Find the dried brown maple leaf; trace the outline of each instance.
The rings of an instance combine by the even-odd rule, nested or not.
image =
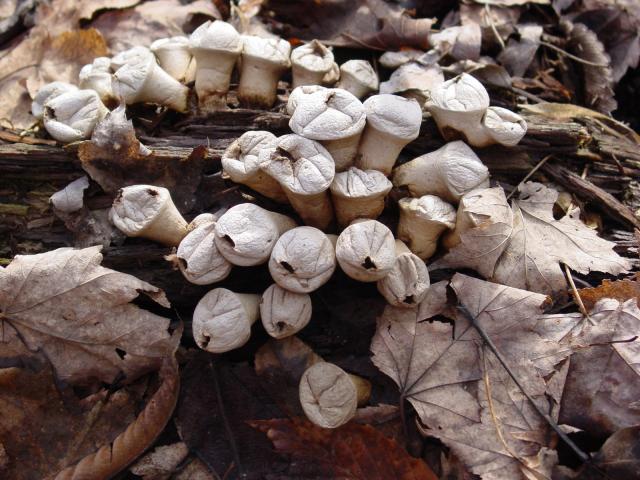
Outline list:
[[[476,226],[461,235],[461,243],[432,265],[433,268],[473,268],[488,280],[513,287],[563,297],[566,293],[566,282],[561,265],[565,264],[577,272],[585,274],[595,270],[617,275],[630,269],[630,262],[613,251],[614,243],[601,238],[577,218],[574,213],[557,220],[553,217],[553,207],[558,195],[557,191],[538,183],[528,182],[519,188],[519,199],[513,201],[510,209],[500,188],[487,191],[475,191],[470,194],[482,196],[468,211]]]
[[[7,323],[13,327],[30,350],[42,352],[52,364],[58,377],[65,382],[75,384],[99,381],[110,383],[121,374],[129,381],[158,368],[164,359],[172,356],[181,336],[181,328],[170,333],[170,320],[140,308],[130,302],[143,293],[167,308],[169,303],[161,290],[132,276],[102,267],[101,246],[81,249],[62,248],[41,254],[16,256],[8,266],[0,270],[0,323]]]
[[[288,474],[296,478],[340,478],[378,480],[394,479],[401,480],[434,480],[438,478],[423,461],[412,457],[396,442],[386,437],[371,426],[351,423],[335,429],[324,429],[313,424],[305,419],[273,419],[273,420],[251,421],[250,425],[264,432],[273,443],[278,453],[292,455]]]
[[[547,475],[556,455],[549,449],[549,427],[484,343],[476,330],[464,316],[457,314],[447,306],[445,281],[432,285],[427,297],[414,312],[388,306],[378,323],[378,328],[371,345],[374,364],[398,384],[402,402],[405,398],[413,405],[423,424],[425,433],[439,438],[475,473],[485,479],[524,478],[525,472]],[[559,342],[576,323],[574,319],[548,320],[541,313],[546,301],[546,296],[456,274],[450,282],[458,300],[489,336],[527,392],[544,411],[555,411],[561,388],[563,371],[557,371],[555,366],[571,353],[571,348],[562,348]],[[455,324],[429,320],[440,313],[455,319]],[[561,385],[551,387],[552,380]]]

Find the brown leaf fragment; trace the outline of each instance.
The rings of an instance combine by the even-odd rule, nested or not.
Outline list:
[[[371,426],[350,423],[336,429],[324,429],[313,424],[305,419],[274,419],[250,422],[251,426],[265,433],[272,442],[277,452],[292,456],[288,475],[301,479],[323,478],[366,478],[370,480],[396,479],[401,480],[437,480],[436,476],[423,461],[412,457],[395,441],[386,437]]]
[[[631,266],[629,261],[613,251],[614,243],[601,238],[577,218],[576,211],[557,220],[553,217],[553,207],[558,195],[557,191],[538,183],[528,182],[519,187],[519,198],[513,201],[510,209],[500,188],[487,191],[473,191],[467,195],[480,196],[469,209],[468,214],[476,226],[461,234],[461,242],[440,260],[434,263],[431,268],[473,268],[487,279],[510,286],[560,297],[565,296],[567,287],[561,264],[565,264],[575,271],[585,274],[596,270],[616,275],[627,271]]]
[[[132,122],[126,118],[124,106],[121,106],[108,114],[97,126],[90,141],[81,142],[78,149],[78,157],[84,170],[107,192],[114,193],[123,187],[138,184],[147,184],[165,187],[171,191],[173,201],[181,211],[188,211],[195,202],[195,192],[200,182],[205,159],[208,151],[205,146],[196,147],[187,158],[176,157],[170,159],[157,157],[136,138]]]
[[[640,305],[640,273],[636,273],[633,277],[621,280],[613,281],[606,279],[602,281],[601,285],[597,287],[580,289],[578,291],[583,303],[588,311],[592,309],[599,300],[606,298],[614,299],[623,302],[630,299],[635,299],[639,307]]]
[[[519,39],[511,38],[508,41],[506,47],[498,56],[498,60],[508,71],[511,75],[522,77],[530,66],[540,45],[540,39],[543,32],[542,26],[536,25],[519,25],[517,28]]]
[[[602,447],[593,457],[593,464],[598,468],[595,468],[591,465],[585,465],[575,478],[578,480],[598,480],[603,478],[620,479],[635,479],[640,478],[640,457],[639,453],[640,447],[640,426],[636,426],[625,428],[617,431],[609,437]]]
[[[181,329],[169,333],[170,320],[139,308],[130,302],[143,293],[161,305],[168,307],[168,301],[161,290],[132,276],[102,267],[101,246],[78,250],[63,248],[36,255],[17,255],[7,267],[0,269],[0,322],[13,326],[30,350],[42,352],[52,364],[59,379],[72,384],[82,384],[98,381],[110,383],[123,373],[127,381],[132,381],[145,373],[159,368],[164,358],[172,356],[180,338]]]

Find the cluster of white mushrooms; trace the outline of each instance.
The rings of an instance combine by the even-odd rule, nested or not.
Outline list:
[[[260,295],[213,288],[198,302],[193,315],[193,336],[199,348],[218,354],[242,347],[250,338],[252,326],[259,318],[268,334],[277,339],[292,336],[308,325],[312,315],[311,293],[327,282],[338,266],[350,277],[361,282],[373,282],[389,304],[402,308],[417,308],[431,284],[425,261],[435,254],[446,232],[445,246],[452,246],[473,222],[456,217],[456,206],[466,193],[489,186],[489,171],[464,140],[478,147],[494,143],[514,146],[526,132],[526,122],[512,111],[490,106],[487,91],[474,77],[464,74],[436,86],[425,105],[445,138],[453,140],[437,150],[395,166],[402,149],[419,135],[423,112],[417,100],[391,94],[373,94],[378,88],[378,77],[369,63],[354,59],[337,68],[331,50],[316,40],[292,50],[285,40],[241,36],[230,24],[218,21],[204,23],[189,37],[177,37],[155,41],[149,49],[139,46],[110,58],[99,58],[80,72],[80,89],[66,84],[48,84],[34,100],[33,114],[42,116],[51,135],[66,142],[88,137],[112,98],[124,99],[125,103],[148,102],[185,112],[189,90],[183,83],[193,81],[201,109],[225,105],[232,71],[240,59],[238,97],[242,103],[270,107],[275,103],[278,80],[291,65],[294,88],[285,104],[292,133],[278,137],[267,131],[247,131],[228,147],[222,157],[223,176],[277,202],[292,206],[304,225],[288,216],[245,202],[217,214],[203,213],[188,223],[177,210],[167,189],[149,184],[122,188],[113,203],[109,218],[117,228],[130,237],[144,237],[176,248],[170,259],[190,283],[207,286],[224,280],[234,267],[267,264],[274,283]],[[358,404],[367,403],[370,384],[319,358],[302,376],[299,396],[306,414],[317,425],[333,429],[352,418]],[[384,210],[386,197],[394,186],[410,196],[399,200],[399,220],[396,235],[377,219]],[[338,82],[336,89],[321,85]]]

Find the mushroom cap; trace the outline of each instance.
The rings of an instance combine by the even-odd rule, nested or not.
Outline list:
[[[336,245],[336,259],[345,273],[354,279],[365,282],[377,281],[387,275],[393,267],[396,259],[395,240],[391,231],[383,224],[375,220],[354,221],[339,235]]]
[[[349,421],[355,414],[357,407],[357,388],[347,373],[337,366],[326,362],[320,362],[313,365],[304,372],[300,381],[299,394],[301,405],[307,417],[315,424],[327,428],[336,428]]]
[[[268,264],[271,275],[278,284],[288,290],[301,293],[309,292],[318,288],[328,280],[336,269],[335,249],[327,235],[317,228],[306,226],[301,226],[287,231],[279,238],[274,247]]]
[[[276,242],[280,235],[279,225],[274,220],[273,216],[278,214],[270,211],[251,203],[243,203],[234,206],[224,213],[217,222],[215,228],[215,243],[222,255],[234,264],[245,266],[256,265],[267,261]]]
[[[182,240],[179,245],[176,254],[181,272],[189,282],[199,285],[206,285],[217,282],[227,277],[231,271],[232,265],[219,252],[214,240],[215,234],[215,221],[196,218],[189,226],[196,225]]]
[[[152,73],[154,68],[160,68],[157,62],[155,55],[149,50],[147,55],[141,55],[133,57],[117,70],[113,75],[113,89],[116,94],[122,96],[127,104],[135,101],[148,78]]]
[[[244,181],[260,171],[259,154],[262,150],[267,149],[275,142],[276,136],[267,131],[247,131],[229,145],[223,154],[221,161],[223,169],[234,182]]]
[[[338,88],[334,89],[320,90],[314,93],[300,97],[289,123],[290,128],[296,133],[307,138],[315,140],[333,140],[350,137],[362,131],[366,122],[365,110],[361,101],[348,91]]]
[[[234,53],[240,53],[242,49],[242,40],[240,35],[232,25],[223,21],[216,20],[212,22],[210,21],[205,22],[192,33],[189,39],[191,49],[199,49],[215,51],[222,51]]]
[[[379,291],[385,298],[389,304],[399,307],[410,308],[414,308],[423,300],[427,293],[430,283],[429,274],[425,262],[416,255],[410,252],[399,254],[393,268],[384,278],[378,281],[377,286]]]
[[[377,90],[379,85],[378,75],[377,74],[370,63],[365,60],[350,60],[340,65],[340,78],[347,77],[357,82],[363,86],[373,91]]]
[[[379,61],[382,66],[389,69],[396,69],[402,65],[418,58],[424,54],[424,51],[408,48],[400,51],[386,52],[380,56]]]
[[[484,86],[474,76],[464,73],[439,85],[431,92],[431,96],[426,105],[427,108],[437,108],[445,110],[461,112],[468,111],[484,111],[489,107],[490,101],[488,93]]]
[[[31,111],[34,117],[41,119],[44,113],[44,104],[48,101],[64,93],[78,90],[78,87],[66,82],[55,81],[42,86],[37,92],[33,100],[31,107]]]
[[[377,170],[361,170],[355,167],[351,167],[346,171],[337,173],[330,187],[332,194],[347,198],[365,198],[374,197],[387,194],[392,189],[392,183],[383,173]]]
[[[379,90],[381,94],[386,94],[399,93],[411,91],[418,91],[423,96],[427,96],[436,88],[444,82],[444,75],[442,69],[438,64],[428,65],[424,65],[414,62],[410,62],[402,65],[392,73],[388,81],[380,83]]]
[[[312,305],[310,296],[305,293],[297,293],[286,290],[278,285],[274,283],[263,293],[260,304],[260,314],[263,325],[268,334],[273,337],[278,339],[287,337],[295,334],[306,326],[310,322],[312,311]]]
[[[491,137],[501,144],[507,146],[515,146],[522,138],[526,134],[527,128],[526,121],[519,115],[507,109],[499,107],[489,107],[487,110],[483,119],[483,125],[488,131]]]
[[[262,150],[259,155],[259,162],[262,168],[285,188],[294,194],[307,195],[312,195],[320,193],[328,189],[335,176],[335,165],[333,159],[327,150],[319,143],[295,134],[288,134],[280,137],[272,144],[273,148]]]
[[[149,48],[141,46],[137,46],[130,49],[124,51],[117,54],[111,58],[111,66],[112,70],[116,71],[120,68],[128,63],[132,62],[137,63],[140,58],[146,58],[150,56],[155,59],[155,57]]]
[[[422,111],[418,102],[414,99],[408,99],[397,95],[385,94],[370,96],[363,104],[365,109],[367,124],[372,126],[377,130],[390,134],[400,139],[411,141],[418,137],[420,128],[422,121]]]
[[[201,349],[214,353],[220,353],[232,350],[240,347],[248,341],[251,333],[252,319],[250,319],[244,306],[237,294],[227,289],[217,288],[208,292],[198,303],[194,311],[192,326],[194,340]]]
[[[172,202],[170,193],[166,188],[149,185],[134,185],[120,189],[113,203],[110,213],[110,220],[117,228],[129,236],[134,236],[149,226],[163,210],[166,202]]]
[[[455,228],[456,214],[456,209],[450,204],[439,197],[434,195],[425,195],[418,198],[413,198],[407,197],[400,200],[399,205],[400,210],[413,218],[432,223],[442,225],[450,229]]]
[[[163,50],[188,50],[190,43],[188,37],[184,36],[174,36],[172,37],[162,38],[154,41],[149,47],[151,51],[155,53],[155,52]]]
[[[89,138],[96,124],[105,116],[108,111],[102,102],[97,92],[93,90],[87,89],[83,90],[72,90],[49,99],[45,102],[43,118],[45,127],[51,136],[57,140],[67,143]]]
[[[111,59],[108,57],[98,57],[93,60],[93,62],[82,67],[79,73],[79,78],[80,82],[87,80],[93,75],[98,74],[111,74]]]
[[[302,45],[294,49],[291,53],[291,63],[312,72],[328,72],[331,68],[334,61],[334,56],[331,50],[325,46],[320,42],[315,39],[310,42]]]
[[[279,38],[265,38],[249,35],[242,35],[242,53],[243,59],[247,58],[264,62],[285,69],[290,67],[290,58],[291,46],[286,40]]]
[[[318,91],[326,90],[328,88],[320,85],[303,85],[297,87],[290,93],[288,101],[286,107],[287,114],[292,115],[295,110],[300,99],[307,95],[314,93]]]

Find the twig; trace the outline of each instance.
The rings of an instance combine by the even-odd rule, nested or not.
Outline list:
[[[567,264],[563,264],[565,270],[566,276],[570,286],[573,293],[574,299],[578,306],[580,311],[590,323],[593,323],[588,313],[574,282],[569,266]]]
[[[508,200],[518,191],[519,187],[527,181],[538,170],[554,155],[551,154],[544,157],[518,184],[506,198]]]
[[[458,308],[478,332],[484,342],[492,352],[517,386],[531,404],[536,411],[549,425],[556,433],[561,440],[580,458],[582,462],[588,462],[591,458],[588,454],[584,452],[570,439],[566,433],[562,431],[556,422],[535,403],[533,399],[524,388],[507,364],[506,361],[493,342],[482,327],[478,323],[476,318],[462,305],[458,305]]]
[[[550,43],[540,40],[539,44],[549,48],[577,62],[590,66],[602,68],[608,68],[610,64],[601,64],[590,61],[574,55]]]
[[[499,33],[491,15],[490,5],[487,3],[485,3],[485,8],[487,19],[492,30],[499,44],[500,44],[501,50],[504,50],[506,47],[504,42]]]

